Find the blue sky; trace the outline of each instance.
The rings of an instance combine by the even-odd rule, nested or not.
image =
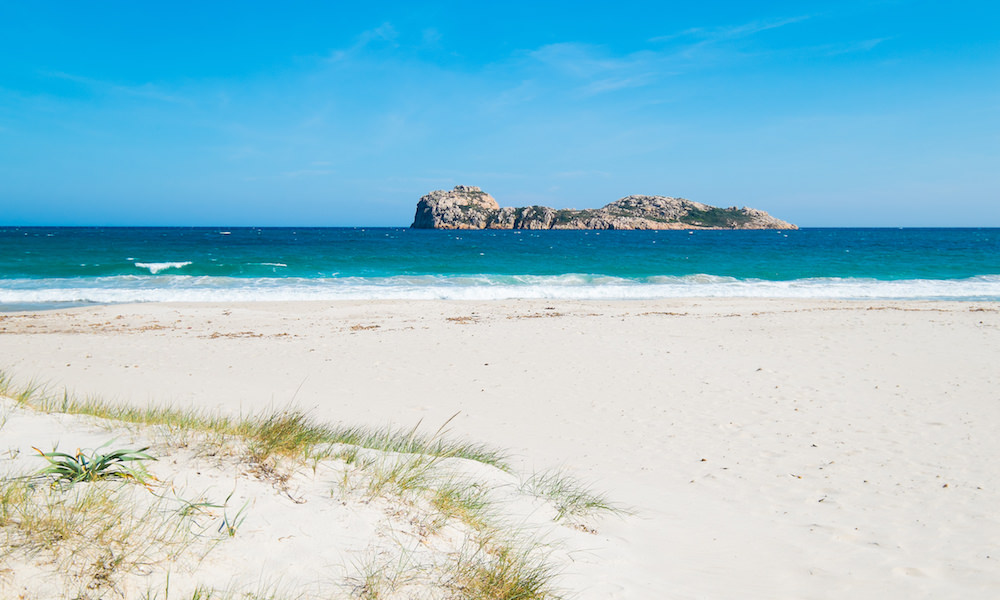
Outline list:
[[[718,206],[749,205],[804,226],[1000,226],[1000,4],[993,2],[620,2],[399,3],[294,2],[278,3],[5,2],[0,12],[0,224],[103,225],[408,226],[420,195],[461,184],[479,185],[507,206],[596,207],[635,193],[680,196]]]

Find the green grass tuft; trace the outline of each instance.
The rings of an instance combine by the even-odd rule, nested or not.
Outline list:
[[[619,515],[629,514],[627,510],[613,503],[603,494],[597,493],[593,489],[566,475],[557,471],[547,471],[540,473],[536,473],[522,484],[520,491],[550,500],[557,511],[556,520],[585,517],[603,513]]]
[[[455,577],[451,584],[463,600],[556,600],[560,597],[553,587],[553,581],[556,574],[554,569],[545,559],[529,549],[520,549],[510,544],[493,545],[484,542],[471,553],[461,556],[455,568]]]
[[[308,456],[318,445],[345,444],[381,451],[468,459],[509,471],[504,452],[481,444],[443,439],[444,427],[431,435],[417,433],[417,427],[408,430],[404,429],[335,425],[320,423],[297,411],[287,410],[246,416],[236,419],[195,409],[182,410],[170,407],[154,406],[139,407],[112,403],[93,398],[77,398],[65,392],[58,396],[47,395],[41,386],[33,382],[22,388],[15,387],[7,375],[0,371],[0,394],[14,398],[21,405],[46,412],[85,415],[139,425],[167,427],[170,431],[187,432],[193,431],[245,438],[250,441],[253,458],[262,459],[275,454],[289,456]]]
[[[80,584],[91,589],[113,588],[124,574],[144,569],[151,564],[176,561],[198,540],[198,525],[191,519],[182,517],[168,506],[168,501],[151,495],[142,487],[120,483],[98,482],[82,486],[59,486],[39,485],[30,477],[0,480],[0,559],[39,557],[39,560],[56,565],[56,576],[62,580],[62,589],[70,589]]]
[[[438,513],[438,524],[443,525],[448,519],[456,518],[479,532],[490,528],[490,518],[493,514],[493,504],[489,497],[489,490],[480,483],[465,481],[449,480],[435,487],[432,492],[430,499],[431,504]]]
[[[157,459],[144,452],[148,447],[136,450],[120,449],[104,453],[99,451],[111,442],[86,454],[78,449],[75,455],[55,451],[45,453],[37,448],[33,448],[40,456],[48,461],[49,465],[37,472],[37,476],[52,477],[57,481],[70,484],[108,479],[126,480],[143,483],[148,476],[141,467],[132,467],[125,463]]]
[[[283,411],[260,417],[243,419],[236,424],[236,433],[248,441],[249,450],[254,459],[261,461],[273,455],[296,457],[305,457],[317,444],[328,443],[328,429],[316,423],[312,419],[297,411]]]

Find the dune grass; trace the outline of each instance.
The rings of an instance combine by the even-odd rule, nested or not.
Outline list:
[[[458,600],[560,600],[562,597],[553,582],[557,573],[544,551],[499,531],[492,531],[471,542],[459,552],[447,556],[447,564],[432,565],[416,563],[411,553],[404,551],[397,556],[385,557],[372,553],[363,557],[354,565],[356,574],[348,579],[348,589],[352,597],[365,600],[379,600],[389,598],[418,598],[431,597]],[[437,594],[426,594],[428,588],[436,590]]]
[[[139,600],[298,600],[304,597],[299,594],[291,594],[284,592],[277,585],[259,584],[256,589],[240,589],[235,586],[224,590],[215,589],[209,586],[199,585],[188,594],[181,597],[171,593],[170,584],[168,577],[163,590],[148,590],[141,596]]]
[[[295,409],[232,417],[195,410],[119,405],[92,398],[78,399],[66,393],[52,395],[35,382],[19,388],[0,371],[0,394],[12,398],[18,406],[44,412],[86,415],[127,424],[158,427],[183,435],[200,434],[207,439],[245,449],[244,459],[259,465],[286,459],[303,466],[333,459],[341,461],[345,487],[352,471],[356,479],[349,487],[367,498],[390,498],[421,507],[423,535],[432,535],[447,523],[460,523],[467,528],[466,548],[443,564],[418,566],[408,562],[406,551],[394,558],[360,562],[350,594],[360,598],[385,598],[424,584],[444,592],[448,598],[479,600],[553,600],[560,597],[552,584],[557,573],[541,546],[508,533],[509,526],[498,521],[501,511],[490,486],[445,467],[451,457],[471,460],[509,472],[503,453],[483,445],[445,440],[446,424],[430,435],[411,430],[326,425]],[[248,505],[234,512],[224,505],[155,496],[139,503],[137,493],[128,493],[132,481],[99,482],[78,486],[38,485],[37,479],[0,479],[0,560],[15,554],[43,554],[68,575],[67,584],[98,590],[113,588],[118,575],[175,559],[206,534],[221,539],[237,536]],[[557,472],[550,471],[527,478],[518,491],[547,499],[557,510],[556,520],[582,517],[601,512],[624,513],[604,496]],[[198,587],[186,600],[277,597],[264,591],[260,595]],[[216,533],[200,519],[210,514],[222,524]],[[169,589],[144,596],[169,600]],[[66,461],[69,454],[48,457]],[[223,509],[222,517],[207,509]]]
[[[383,557],[374,552],[366,553],[353,564],[356,575],[349,577],[347,582],[351,596],[360,600],[379,600],[390,596],[406,586],[422,583],[427,579],[429,570],[426,566],[415,564],[411,552],[404,550],[394,557]]]
[[[489,490],[482,483],[453,479],[447,479],[435,488],[431,496],[430,501],[436,512],[438,518],[434,525],[441,526],[450,519],[457,519],[478,531],[489,530],[496,512],[493,501],[489,498]]]
[[[432,434],[418,433],[416,426],[412,430],[324,424],[298,410],[291,409],[234,417],[193,409],[180,409],[163,406],[149,406],[141,407],[107,402],[96,398],[78,398],[65,392],[55,395],[46,392],[45,387],[34,381],[17,387],[6,373],[0,372],[0,394],[14,399],[17,404],[45,412],[86,415],[132,424],[165,427],[169,430],[206,433],[243,438],[248,441],[252,455],[259,460],[278,455],[298,458],[307,457],[319,445],[345,444],[381,451],[473,460],[506,471],[510,470],[505,453],[483,444],[445,440],[443,428]]]
[[[376,497],[392,494],[398,496],[404,496],[410,493],[425,491],[434,485],[434,467],[440,457],[415,454],[409,455],[391,455],[363,461],[361,467],[367,477],[365,482],[366,492],[369,497]]]
[[[547,600],[558,600],[561,596],[553,584],[556,571],[543,552],[539,551],[539,546],[505,538],[503,533],[495,531],[479,539],[479,543],[459,556],[452,571],[452,579],[448,582],[456,597],[465,600],[520,600],[524,599]]]
[[[430,512],[419,521],[429,534],[436,532],[453,520],[460,522],[474,531],[487,531],[494,527],[495,507],[489,493],[490,485],[454,473],[441,464],[441,458],[435,456],[383,454],[379,456],[355,460],[355,469],[353,473],[346,469],[339,486],[341,491],[347,493],[359,491],[368,499],[383,497],[395,497],[409,504],[424,502],[424,509]]]
[[[199,526],[193,519],[182,516],[167,500],[153,496],[142,487],[119,482],[104,482],[70,486],[52,486],[31,477],[0,479],[0,558],[10,560],[33,558],[54,564],[63,589],[99,590],[114,588],[120,575],[154,564],[175,561],[190,550],[199,537]]]
[[[604,513],[619,515],[630,514],[627,509],[614,503],[604,494],[597,492],[590,487],[559,471],[551,470],[534,474],[522,483],[521,491],[549,500],[558,512],[555,521],[577,519]]]

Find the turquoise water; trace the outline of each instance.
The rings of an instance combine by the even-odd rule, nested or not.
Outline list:
[[[0,304],[160,301],[223,301],[409,298],[641,298],[735,296],[1000,300],[1000,229],[805,229],[794,231],[440,231],[400,229],[286,228],[0,228]]]

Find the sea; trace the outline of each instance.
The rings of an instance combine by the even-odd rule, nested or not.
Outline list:
[[[1000,228],[805,228],[797,230],[557,231],[452,231],[391,228],[129,228],[0,227],[0,310],[9,311],[95,304],[145,302],[252,302],[256,301],[416,299],[473,300],[526,299],[637,299],[731,297],[1000,301]]]

